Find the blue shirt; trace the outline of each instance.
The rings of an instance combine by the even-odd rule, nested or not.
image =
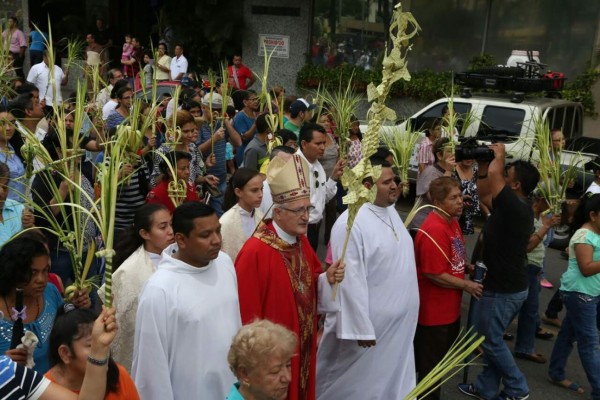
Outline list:
[[[233,121],[233,126],[240,135],[244,135],[251,128],[256,119],[248,117],[243,111],[236,114]],[[236,148],[236,163],[238,167],[242,164],[243,160],[243,156],[245,149],[250,140],[243,139],[243,143],[240,147]]]
[[[567,271],[561,276],[561,286],[559,290],[583,293],[592,296],[600,296],[600,274],[596,274],[586,277],[581,272],[575,256],[575,245],[580,244],[590,245],[593,250],[592,257],[592,261],[597,262],[600,258],[600,236],[592,231],[584,228],[581,228],[574,233],[569,244],[569,258]]]
[[[4,163],[8,166],[10,173],[10,179],[8,184],[9,190],[7,198],[19,202],[24,202],[24,197],[26,188],[24,180],[25,168],[20,158],[16,154],[12,145],[8,144],[8,151],[2,151],[0,157],[0,162]]]
[[[22,225],[21,221],[22,213],[24,209],[24,205],[11,199],[6,199],[2,211],[2,215],[3,221],[0,225],[0,247],[4,245],[11,237],[22,230]]]
[[[124,117],[119,113],[115,110],[113,110],[109,115],[106,121],[106,128],[109,129],[116,127],[121,124],[125,121],[125,117]]]
[[[44,32],[41,33],[35,30],[32,30],[30,34],[31,41],[30,50],[33,51],[41,51],[45,50],[46,47],[45,40],[47,40],[48,34]]]
[[[35,365],[33,370],[43,374],[50,369],[48,357],[49,343],[49,338],[58,309],[63,304],[63,300],[57,288],[52,283],[47,283],[43,295],[44,302],[43,309],[38,317],[33,322],[24,324],[25,331],[31,331],[38,337],[39,341],[38,345],[34,351],[34,359]],[[9,348],[11,343],[13,322],[10,317],[5,315],[3,319],[0,319],[0,354],[4,354]]]
[[[211,174],[219,178],[221,182],[225,181],[227,175],[226,164],[226,143],[229,139],[229,134],[226,128],[225,132],[225,136],[224,140],[214,142],[214,152],[216,160],[215,166],[207,170],[207,174]],[[198,145],[211,140],[212,134],[210,124],[204,124],[200,130],[200,136]],[[205,160],[210,155],[211,151],[210,149],[203,154]],[[215,131],[221,127],[220,122],[214,126]]]
[[[240,383],[238,382],[233,385],[230,391],[225,400],[244,400],[244,398],[239,392]]]

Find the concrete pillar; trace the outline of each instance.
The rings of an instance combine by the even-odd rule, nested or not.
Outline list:
[[[309,52],[310,28],[312,21],[312,0],[280,0],[276,2],[265,0],[244,0],[244,26],[242,46],[243,63],[256,73],[262,75],[264,60],[262,46],[259,54],[259,35],[281,35],[289,37],[289,58],[272,58],[269,70],[268,86],[283,85],[289,95],[297,92],[295,85],[296,75],[305,63],[306,56]],[[258,80],[252,88],[257,91],[261,88]]]

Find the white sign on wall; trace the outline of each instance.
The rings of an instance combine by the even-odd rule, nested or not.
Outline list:
[[[277,58],[289,58],[289,36],[281,35],[259,34],[258,47],[258,56],[264,56],[264,50],[266,47],[267,54],[271,54],[273,51],[272,57]]]

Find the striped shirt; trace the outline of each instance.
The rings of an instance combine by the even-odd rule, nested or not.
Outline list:
[[[115,214],[115,230],[121,230],[130,227],[133,223],[135,212],[145,203],[146,196],[149,190],[148,183],[148,171],[144,162],[142,164],[134,167],[134,171],[129,178],[119,185],[117,194]],[[108,163],[111,158],[107,156],[105,160],[103,153],[99,153],[96,159],[97,164],[104,162]]]
[[[0,400],[35,400],[39,399],[50,384],[50,381],[34,371],[21,366],[12,361],[8,356],[0,356]]]
[[[432,148],[433,144],[429,138],[425,137],[421,142],[417,155],[417,162],[420,164],[425,164],[426,166],[433,165],[435,159]]]

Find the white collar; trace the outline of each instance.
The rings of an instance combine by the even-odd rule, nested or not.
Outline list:
[[[273,220],[273,226],[278,236],[283,240],[289,244],[295,244],[297,241],[297,237],[291,235],[287,233]]]
[[[202,273],[211,269],[215,264],[216,259],[209,262],[206,266],[200,267],[195,267],[180,260],[174,257],[175,252],[179,249],[176,243],[169,245],[165,250],[163,250],[161,262],[159,267],[166,268],[179,273],[196,274]]]
[[[252,210],[252,212],[249,212],[244,209],[238,204],[238,208],[241,216],[249,217],[250,218],[254,218],[255,213],[255,209]]]
[[[302,149],[298,149],[297,151],[297,155],[298,154],[308,163],[311,168],[312,170],[312,168],[317,166],[319,162],[320,161],[316,160],[315,161],[311,163],[305,156],[301,150]]]

